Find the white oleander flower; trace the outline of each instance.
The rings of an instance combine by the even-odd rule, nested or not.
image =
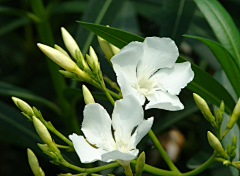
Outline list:
[[[112,120],[105,109],[99,104],[95,103],[91,103],[85,106],[84,113],[84,117],[82,125],[82,130],[86,138],[85,140],[84,136],[79,136],[76,134],[69,135],[69,137],[72,141],[76,152],[80,158],[82,163],[90,163],[99,160],[106,162],[110,162],[116,160],[122,165],[125,166],[129,165],[130,161],[137,157],[139,150],[135,148],[140,141],[149,131],[153,123],[153,117],[149,118],[146,120],[143,119],[143,111],[142,107],[138,101],[135,97],[131,95],[123,99],[116,101],[112,116]],[[134,128],[135,130],[133,134]]]
[[[143,43],[139,42],[132,42],[119,51],[116,55],[112,57],[111,61],[113,65],[114,70],[117,76],[117,80],[122,92],[123,98],[131,94],[135,96],[143,106],[147,97],[150,102],[146,105],[146,109],[155,108],[170,110],[179,110],[184,108],[183,104],[182,104],[177,96],[180,92],[189,82],[193,80],[194,72],[192,71],[190,62],[179,63],[175,63],[179,55],[177,46],[175,45],[174,41],[169,38],[147,37]]]

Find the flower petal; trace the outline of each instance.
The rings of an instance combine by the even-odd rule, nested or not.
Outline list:
[[[118,150],[116,150],[109,152],[103,154],[102,157],[102,161],[109,162],[115,160],[119,160],[130,161],[136,158],[138,154],[139,150],[137,149],[133,149],[135,150],[132,150],[126,153],[122,152]]]
[[[147,95],[147,98],[150,102],[147,104],[145,110],[153,108],[163,109],[167,110],[174,111],[180,110],[184,108],[183,104],[181,103],[179,99],[176,95],[172,95],[167,92],[157,91],[155,91],[155,92],[149,95]]]
[[[139,64],[137,69],[138,77],[142,77],[140,75],[147,74],[150,76],[159,69],[162,68],[170,68],[173,66],[177,59],[179,55],[178,49],[174,41],[169,38],[149,37],[148,37],[144,40],[143,44],[144,54]]]
[[[154,118],[152,117],[148,118],[147,120],[143,120],[141,124],[139,125],[138,126],[136,130],[132,136],[131,138],[131,142],[132,140],[133,142],[135,149],[137,145],[146,134],[148,133],[152,126]]]
[[[105,153],[107,151],[101,150],[103,149],[98,149],[94,148],[86,142],[86,141],[83,136],[78,136],[78,135],[74,133],[71,135],[69,135],[70,140],[73,142],[74,148],[82,163],[91,163],[97,160],[101,160],[102,159],[101,155]]]
[[[139,102],[134,96],[130,95],[123,99],[116,101],[112,116],[112,122],[115,138],[117,144],[119,142],[119,138],[127,143],[130,140],[131,134],[134,128],[135,127],[140,124],[143,120],[143,111],[142,107]]]
[[[140,93],[137,89],[133,87],[128,83],[128,79],[124,77],[122,73],[120,71],[118,74],[118,79],[117,79],[119,86],[120,84],[122,94],[124,98],[130,95],[132,95],[136,98],[137,98],[141,105],[143,105],[146,99],[145,96]]]
[[[111,122],[112,124],[110,117],[107,112],[100,104],[95,103],[91,103],[87,105],[86,104],[84,111],[84,117],[82,125],[82,130],[88,141],[92,144],[97,146],[98,147],[102,147],[102,146],[106,147],[110,147],[111,145],[115,145],[115,143],[112,136],[111,127]]]
[[[177,63],[171,68],[165,68],[161,69],[151,77],[154,79],[155,78],[159,80],[159,82],[160,86],[164,88],[166,90],[171,94],[174,95],[178,95],[180,92],[182,88],[186,87],[188,83],[192,81],[194,77],[194,72],[192,71],[190,62],[186,62],[182,63]]]
[[[118,77],[119,75],[120,71],[130,85],[132,85],[136,82],[137,78],[136,75],[136,71],[137,65],[143,54],[143,44],[140,42],[132,42],[126,46],[122,49],[114,56],[112,57],[111,61],[113,65],[114,70],[116,73]]]

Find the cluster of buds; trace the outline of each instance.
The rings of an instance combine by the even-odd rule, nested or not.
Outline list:
[[[226,129],[228,130],[232,129],[233,125],[235,124],[238,119],[240,115],[240,98],[239,98],[237,103],[234,108],[233,112],[228,123],[227,122]]]
[[[14,97],[12,97],[12,99],[16,106],[21,110],[23,115],[28,118],[28,120],[32,121],[36,130],[36,131],[45,144],[38,144],[39,147],[42,151],[53,159],[53,163],[57,164],[65,162],[59,150],[53,140],[47,128],[46,129],[46,124],[50,127],[52,127],[51,123],[44,120],[42,115],[40,111],[39,111],[34,107],[32,108],[29,104],[22,100],[18,98]],[[37,159],[34,153],[29,149],[27,151],[30,166],[35,176],[44,176],[44,173],[40,167]]]
[[[227,153],[230,158],[231,163],[232,162],[236,155],[236,151],[235,150],[237,147],[237,140],[236,136],[233,136],[231,144],[232,145],[228,144],[227,147]]]

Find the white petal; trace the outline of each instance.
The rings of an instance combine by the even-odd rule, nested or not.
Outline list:
[[[152,126],[154,118],[152,117],[150,118],[146,119],[148,120],[143,120],[141,124],[138,126],[136,130],[132,136],[132,139],[130,139],[134,141],[133,144],[134,142],[134,147],[138,146],[137,145],[146,134],[148,133]]]
[[[74,133],[71,135],[69,135],[70,140],[73,142],[74,148],[80,159],[82,163],[91,163],[97,160],[101,160],[102,159],[101,155],[105,153],[106,151],[99,149],[94,148],[86,142],[86,141],[83,136],[78,136],[78,135]]]
[[[138,152],[138,149],[133,149],[135,150],[132,150],[126,153],[116,150],[109,152],[106,153],[102,155],[102,161],[109,162],[114,160],[118,160],[118,159],[126,161],[130,161],[136,158],[138,154],[139,150]]]
[[[155,72],[160,68],[169,68],[173,66],[177,59],[179,55],[178,49],[174,42],[174,41],[169,38],[149,37],[148,37],[144,40],[143,47],[144,51],[144,55],[139,65],[137,70],[139,78],[140,76],[144,74],[152,75]]]
[[[139,42],[132,42],[126,46],[122,49],[114,56],[112,57],[111,61],[113,65],[114,70],[116,73],[118,77],[120,71],[125,78],[126,78],[127,82],[131,85],[136,82],[137,78],[136,75],[136,71],[137,65],[143,54],[143,43]]]
[[[91,103],[87,105],[86,104],[84,111],[84,117],[82,125],[82,130],[88,141],[92,144],[97,146],[98,147],[103,147],[101,146],[109,147],[108,144],[112,145],[115,143],[112,136],[111,127],[111,121],[110,117],[107,112],[100,104],[95,103]]]
[[[147,98],[150,102],[147,104],[145,110],[153,108],[163,109],[167,110],[174,111],[180,110],[184,108],[183,104],[181,103],[179,99],[176,95],[172,95],[167,92],[157,91],[154,92],[154,93],[147,96]]]
[[[120,138],[126,142],[128,142],[130,140],[131,134],[134,128],[135,127],[140,124],[143,120],[143,110],[141,105],[135,97],[131,95],[128,96],[120,100],[116,101],[112,116],[112,124],[113,126],[116,143],[118,143],[118,139]]]
[[[136,98],[137,98],[141,105],[143,105],[146,99],[145,96],[140,93],[136,88],[131,86],[128,82],[129,80],[123,76],[124,75],[120,72],[119,74],[118,72],[118,76],[117,80],[119,85],[120,85],[122,94],[124,98],[130,95],[132,95]],[[137,87],[137,82],[136,85]]]
[[[177,63],[171,68],[165,68],[161,69],[155,74],[151,77],[158,79],[161,87],[162,87],[166,90],[171,94],[174,95],[178,95],[180,92],[182,88],[186,87],[188,83],[192,81],[194,77],[194,72],[192,71],[190,62],[185,62],[183,63]]]

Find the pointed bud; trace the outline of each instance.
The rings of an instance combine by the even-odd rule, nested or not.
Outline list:
[[[83,58],[81,54],[77,49],[75,52],[76,57],[78,61],[78,63],[81,69],[87,72],[88,71],[90,71],[90,69],[84,58]]]
[[[46,127],[39,119],[34,116],[33,117],[33,123],[36,130],[39,135],[44,142],[49,145],[50,143],[50,146],[53,142],[51,136]]]
[[[68,50],[72,56],[73,58],[77,60],[76,56],[75,54],[76,50],[80,52],[81,57],[83,58],[81,51],[78,46],[76,42],[66,29],[63,27],[61,27],[62,37],[65,45]]]
[[[93,48],[90,46],[89,52],[90,56],[95,64],[98,64],[98,58]]]
[[[70,57],[66,51],[62,48],[56,44],[55,43],[54,48],[59,51],[66,56],[70,58]]]
[[[232,161],[236,156],[236,151],[234,149],[233,152],[229,155],[230,157],[230,161]]]
[[[225,109],[225,105],[223,99],[220,104],[220,108],[219,109],[222,115],[224,114]]]
[[[209,131],[207,132],[207,136],[210,146],[223,157],[226,159],[227,159],[227,155],[224,150],[218,138]]]
[[[29,104],[28,104],[24,101],[16,97],[12,97],[12,99],[16,106],[23,112],[27,115],[31,116],[30,117],[34,115],[34,113],[32,109]]]
[[[115,55],[121,50],[119,48],[114,45],[110,43],[109,44],[114,55]]]
[[[79,81],[83,81],[84,80],[80,78],[74,73],[64,70],[59,70],[59,72],[67,78],[74,79],[74,80],[78,80],[79,79]]]
[[[92,58],[87,54],[86,53],[86,58],[89,66],[90,66],[92,70],[95,70],[95,65]]]
[[[45,176],[45,175],[42,169],[40,168],[37,157],[36,156],[31,149],[28,148],[27,151],[28,158],[29,164],[34,175],[37,176]]]
[[[237,104],[236,104],[232,114],[228,123],[226,126],[227,129],[231,129],[235,123],[238,119],[240,115],[240,99],[239,97]]]
[[[108,42],[99,36],[97,36],[98,40],[99,43],[101,48],[105,55],[108,61],[110,61],[110,60],[113,56],[114,55],[110,46]]]
[[[46,45],[44,45],[39,43],[37,44],[41,51],[53,61],[60,66],[65,69],[71,72],[75,73],[79,76],[85,80],[91,80],[91,78],[77,66],[75,62],[74,62],[68,57],[59,51]]]
[[[41,144],[39,143],[37,144],[40,149],[46,154],[48,155],[51,151],[48,146],[47,144]]]
[[[90,103],[95,103],[94,99],[91,93],[88,88],[84,85],[82,87],[83,93],[84,101],[86,105]]]
[[[145,152],[142,152],[137,160],[136,167],[136,172],[135,176],[141,176],[144,168],[145,162]]]
[[[215,118],[212,114],[206,102],[203,98],[198,95],[194,93],[193,92],[193,96],[196,103],[199,108],[206,119],[211,123],[215,123]]]

